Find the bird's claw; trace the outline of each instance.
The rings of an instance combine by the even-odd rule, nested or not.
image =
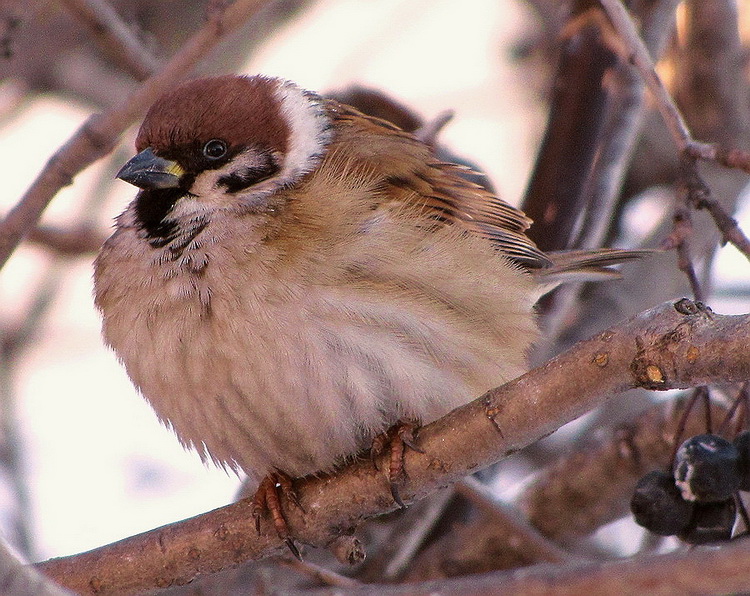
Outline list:
[[[370,454],[371,460],[375,469],[379,471],[378,457],[385,452],[389,453],[387,472],[391,494],[395,503],[402,509],[407,508],[400,495],[399,486],[406,477],[406,470],[404,464],[404,453],[406,447],[420,453],[425,453],[415,442],[417,426],[414,422],[399,422],[385,432],[378,435],[373,439]]]
[[[265,512],[269,512],[275,530],[280,539],[285,542],[290,551],[297,559],[302,560],[301,555],[290,534],[289,527],[281,507],[281,498],[282,494],[296,507],[305,512],[299,501],[293,486],[292,479],[286,474],[277,470],[264,478],[259,485],[252,500],[252,515],[255,520],[256,531],[260,534],[261,519]]]

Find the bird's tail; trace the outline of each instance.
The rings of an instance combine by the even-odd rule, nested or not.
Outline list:
[[[638,259],[658,251],[645,249],[635,250],[608,248],[598,249],[580,249],[556,251],[545,253],[551,263],[548,267],[538,269],[531,271],[541,285],[545,286],[545,291],[549,291],[561,283],[569,283],[589,281],[601,281],[615,279],[622,277],[620,271],[612,266],[632,260]]]

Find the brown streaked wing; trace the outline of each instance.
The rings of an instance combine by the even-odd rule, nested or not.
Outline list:
[[[529,268],[542,268],[550,266],[550,261],[524,233],[532,222],[524,213],[480,186],[462,176],[472,170],[464,166],[439,161],[428,146],[389,122],[363,114],[352,107],[329,100],[329,106],[334,118],[340,122],[364,129],[368,134],[388,136],[390,141],[378,150],[391,153],[390,159],[374,151],[368,158],[387,165],[387,171],[391,174],[384,177],[383,183],[387,188],[387,195],[398,201],[420,201],[428,217],[445,225],[457,225],[468,231],[490,239],[501,252],[513,260]]]

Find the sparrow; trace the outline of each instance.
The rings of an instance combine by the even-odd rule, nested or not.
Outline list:
[[[94,265],[95,303],[102,316],[104,340],[116,353],[135,386],[179,440],[205,460],[242,472],[259,483],[331,470],[401,420],[425,425],[525,371],[527,352],[539,335],[533,307],[541,294],[564,277],[603,273],[608,265],[633,256],[618,250],[584,251],[552,256],[542,253],[525,234],[531,222],[524,213],[464,177],[465,168],[440,161],[428,145],[391,124],[278,78],[230,75],[189,81],[164,94],[148,111],[136,137],[136,154],[117,176],[141,189],[117,220]]]

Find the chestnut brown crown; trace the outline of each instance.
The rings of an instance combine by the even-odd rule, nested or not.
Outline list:
[[[234,155],[247,148],[249,140],[256,148],[282,154],[287,151],[290,128],[282,114],[280,103],[274,93],[278,86],[277,81],[264,77],[222,76],[191,81],[162,96],[148,111],[136,139],[136,149],[140,152],[150,147],[155,154],[163,158],[176,160],[186,170],[199,171],[205,166],[201,150],[210,141],[216,139],[227,144],[227,156]]]

